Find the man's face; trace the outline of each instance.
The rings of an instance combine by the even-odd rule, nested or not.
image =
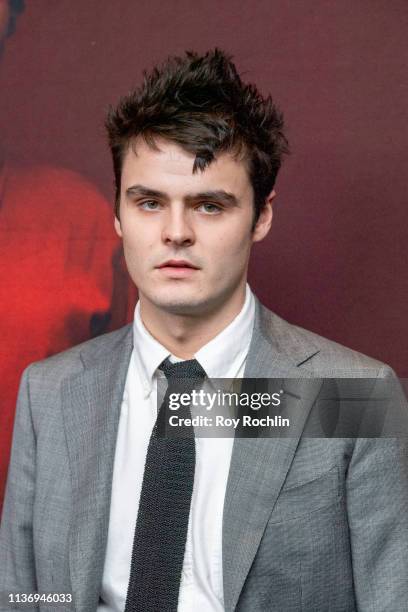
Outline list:
[[[251,246],[253,242],[261,240],[269,230],[272,216],[270,203],[273,193],[253,232],[251,231],[254,211],[253,204],[253,192],[244,162],[236,160],[228,153],[222,154],[203,171],[192,172],[194,157],[175,144],[157,138],[158,151],[150,147],[142,139],[138,139],[133,147],[129,148],[124,157],[121,182],[120,221],[115,219],[115,229],[123,239],[125,257],[130,275],[138,288],[142,307],[151,307],[174,314],[200,316],[214,312],[239,294],[243,295]]]

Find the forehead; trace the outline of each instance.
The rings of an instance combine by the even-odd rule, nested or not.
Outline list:
[[[154,148],[145,142],[144,138],[138,138],[130,145],[125,154],[122,167],[122,188],[127,189],[132,183],[139,183],[169,193],[173,191],[186,192],[220,189],[229,191],[242,197],[252,192],[246,166],[243,160],[235,158],[232,153],[227,152],[219,154],[203,171],[197,170],[193,174],[193,167],[195,156],[173,142],[157,138],[155,142],[157,148]]]

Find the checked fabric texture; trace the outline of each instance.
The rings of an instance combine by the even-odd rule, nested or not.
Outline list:
[[[168,387],[149,441],[133,545],[130,576],[126,601],[125,612],[177,612],[179,591],[187,536],[187,532],[195,469],[195,448],[194,427],[184,428],[182,437],[165,437],[168,409],[168,400],[170,393],[191,393],[192,390],[200,387],[206,375],[197,360],[188,360],[172,364],[167,358],[159,367],[164,373],[168,381]],[[179,417],[191,417],[189,406],[179,408]]]

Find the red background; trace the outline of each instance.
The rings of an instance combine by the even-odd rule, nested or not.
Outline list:
[[[142,71],[168,55],[188,49],[203,51],[216,45],[232,53],[245,80],[255,81],[263,93],[271,93],[285,114],[292,154],[286,161],[278,180],[274,225],[270,237],[254,249],[249,282],[263,303],[290,321],[389,363],[400,376],[408,376],[408,319],[406,315],[408,294],[407,251],[408,222],[406,176],[408,109],[406,68],[408,64],[408,6],[405,0],[291,0],[199,1],[181,0],[86,0],[78,3],[71,0],[28,0],[25,12],[18,18],[16,34],[8,40],[0,68],[0,136],[8,153],[25,164],[50,164],[79,172],[112,202],[113,176],[102,123],[107,106],[140,81]],[[116,319],[117,326],[125,321],[123,312]]]

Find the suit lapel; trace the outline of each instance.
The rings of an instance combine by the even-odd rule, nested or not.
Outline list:
[[[309,372],[296,366],[306,361],[308,357],[316,353],[316,347],[293,346],[288,355],[283,352],[276,323],[282,321],[264,309],[257,300],[254,331],[247,358],[244,378],[281,378],[284,391],[284,416],[290,418],[291,428],[289,437],[271,438],[236,438],[234,442],[223,513],[223,555],[224,603],[226,612],[233,612],[260,543],[265,528],[291,464],[303,429],[311,408],[320,389],[321,381],[311,381]],[[284,339],[287,348],[291,343],[287,335]]]
[[[103,570],[108,528],[113,467],[118,424],[123,393],[132,347],[132,326],[125,329],[125,335],[112,347],[108,342],[96,356],[84,353],[81,357],[88,367],[78,375],[65,383],[62,389],[63,414],[71,473],[73,496],[72,521],[70,532],[70,569],[73,591],[76,595],[76,611],[83,612],[97,607]]]

